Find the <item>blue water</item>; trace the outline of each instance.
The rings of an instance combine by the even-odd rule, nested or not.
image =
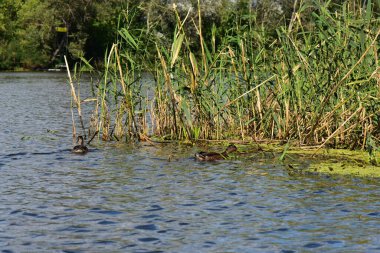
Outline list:
[[[380,252],[380,183],[376,180],[312,175],[294,176],[288,174],[285,166],[274,158],[243,158],[211,163],[194,162],[192,155],[201,148],[182,145],[138,143],[130,144],[94,141],[89,153],[84,156],[73,155],[68,151],[72,146],[72,137],[69,90],[65,74],[57,73],[0,73],[0,106],[2,110],[0,121],[0,252],[285,252]]]

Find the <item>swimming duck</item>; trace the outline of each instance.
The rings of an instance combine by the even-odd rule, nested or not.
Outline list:
[[[77,142],[79,145],[74,146],[72,150],[72,153],[80,154],[84,154],[88,152],[88,148],[82,143],[84,143],[84,139],[83,136],[78,136],[77,138]]]
[[[195,154],[195,159],[201,161],[209,161],[222,160],[227,158],[230,153],[237,151],[237,147],[234,145],[232,144],[228,146],[225,151],[221,153],[209,152],[200,152]]]

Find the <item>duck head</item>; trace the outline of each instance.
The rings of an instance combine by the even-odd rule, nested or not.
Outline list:
[[[237,147],[233,144],[231,144],[226,148],[225,153],[227,154],[237,151]]]
[[[84,140],[83,136],[78,136],[77,139],[77,143],[82,146],[83,146],[84,142]]]

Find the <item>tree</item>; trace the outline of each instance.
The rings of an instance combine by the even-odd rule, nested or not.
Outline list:
[[[13,66],[17,65],[17,55],[16,50],[12,50],[17,48],[16,44],[14,39],[17,26],[17,21],[18,11],[21,6],[21,0],[2,0],[0,3],[0,69],[4,69],[8,66]]]
[[[50,9],[46,1],[36,0],[26,0],[18,12],[18,28],[16,32],[16,37],[19,42],[19,50],[21,53],[21,57],[20,62],[22,66],[35,68],[37,67],[41,67],[49,63],[50,56],[55,35],[53,29],[55,23],[54,14],[54,10]]]

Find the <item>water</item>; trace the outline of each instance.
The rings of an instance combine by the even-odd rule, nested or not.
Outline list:
[[[69,92],[65,75],[58,73],[0,73],[0,107],[2,111],[0,122],[0,252],[376,252],[380,252],[380,183],[363,179],[319,176],[289,176],[277,159],[249,159],[231,160],[212,163],[195,162],[191,157],[200,148],[174,145],[124,144],[95,142],[86,156],[73,155],[68,151],[72,144]]]

